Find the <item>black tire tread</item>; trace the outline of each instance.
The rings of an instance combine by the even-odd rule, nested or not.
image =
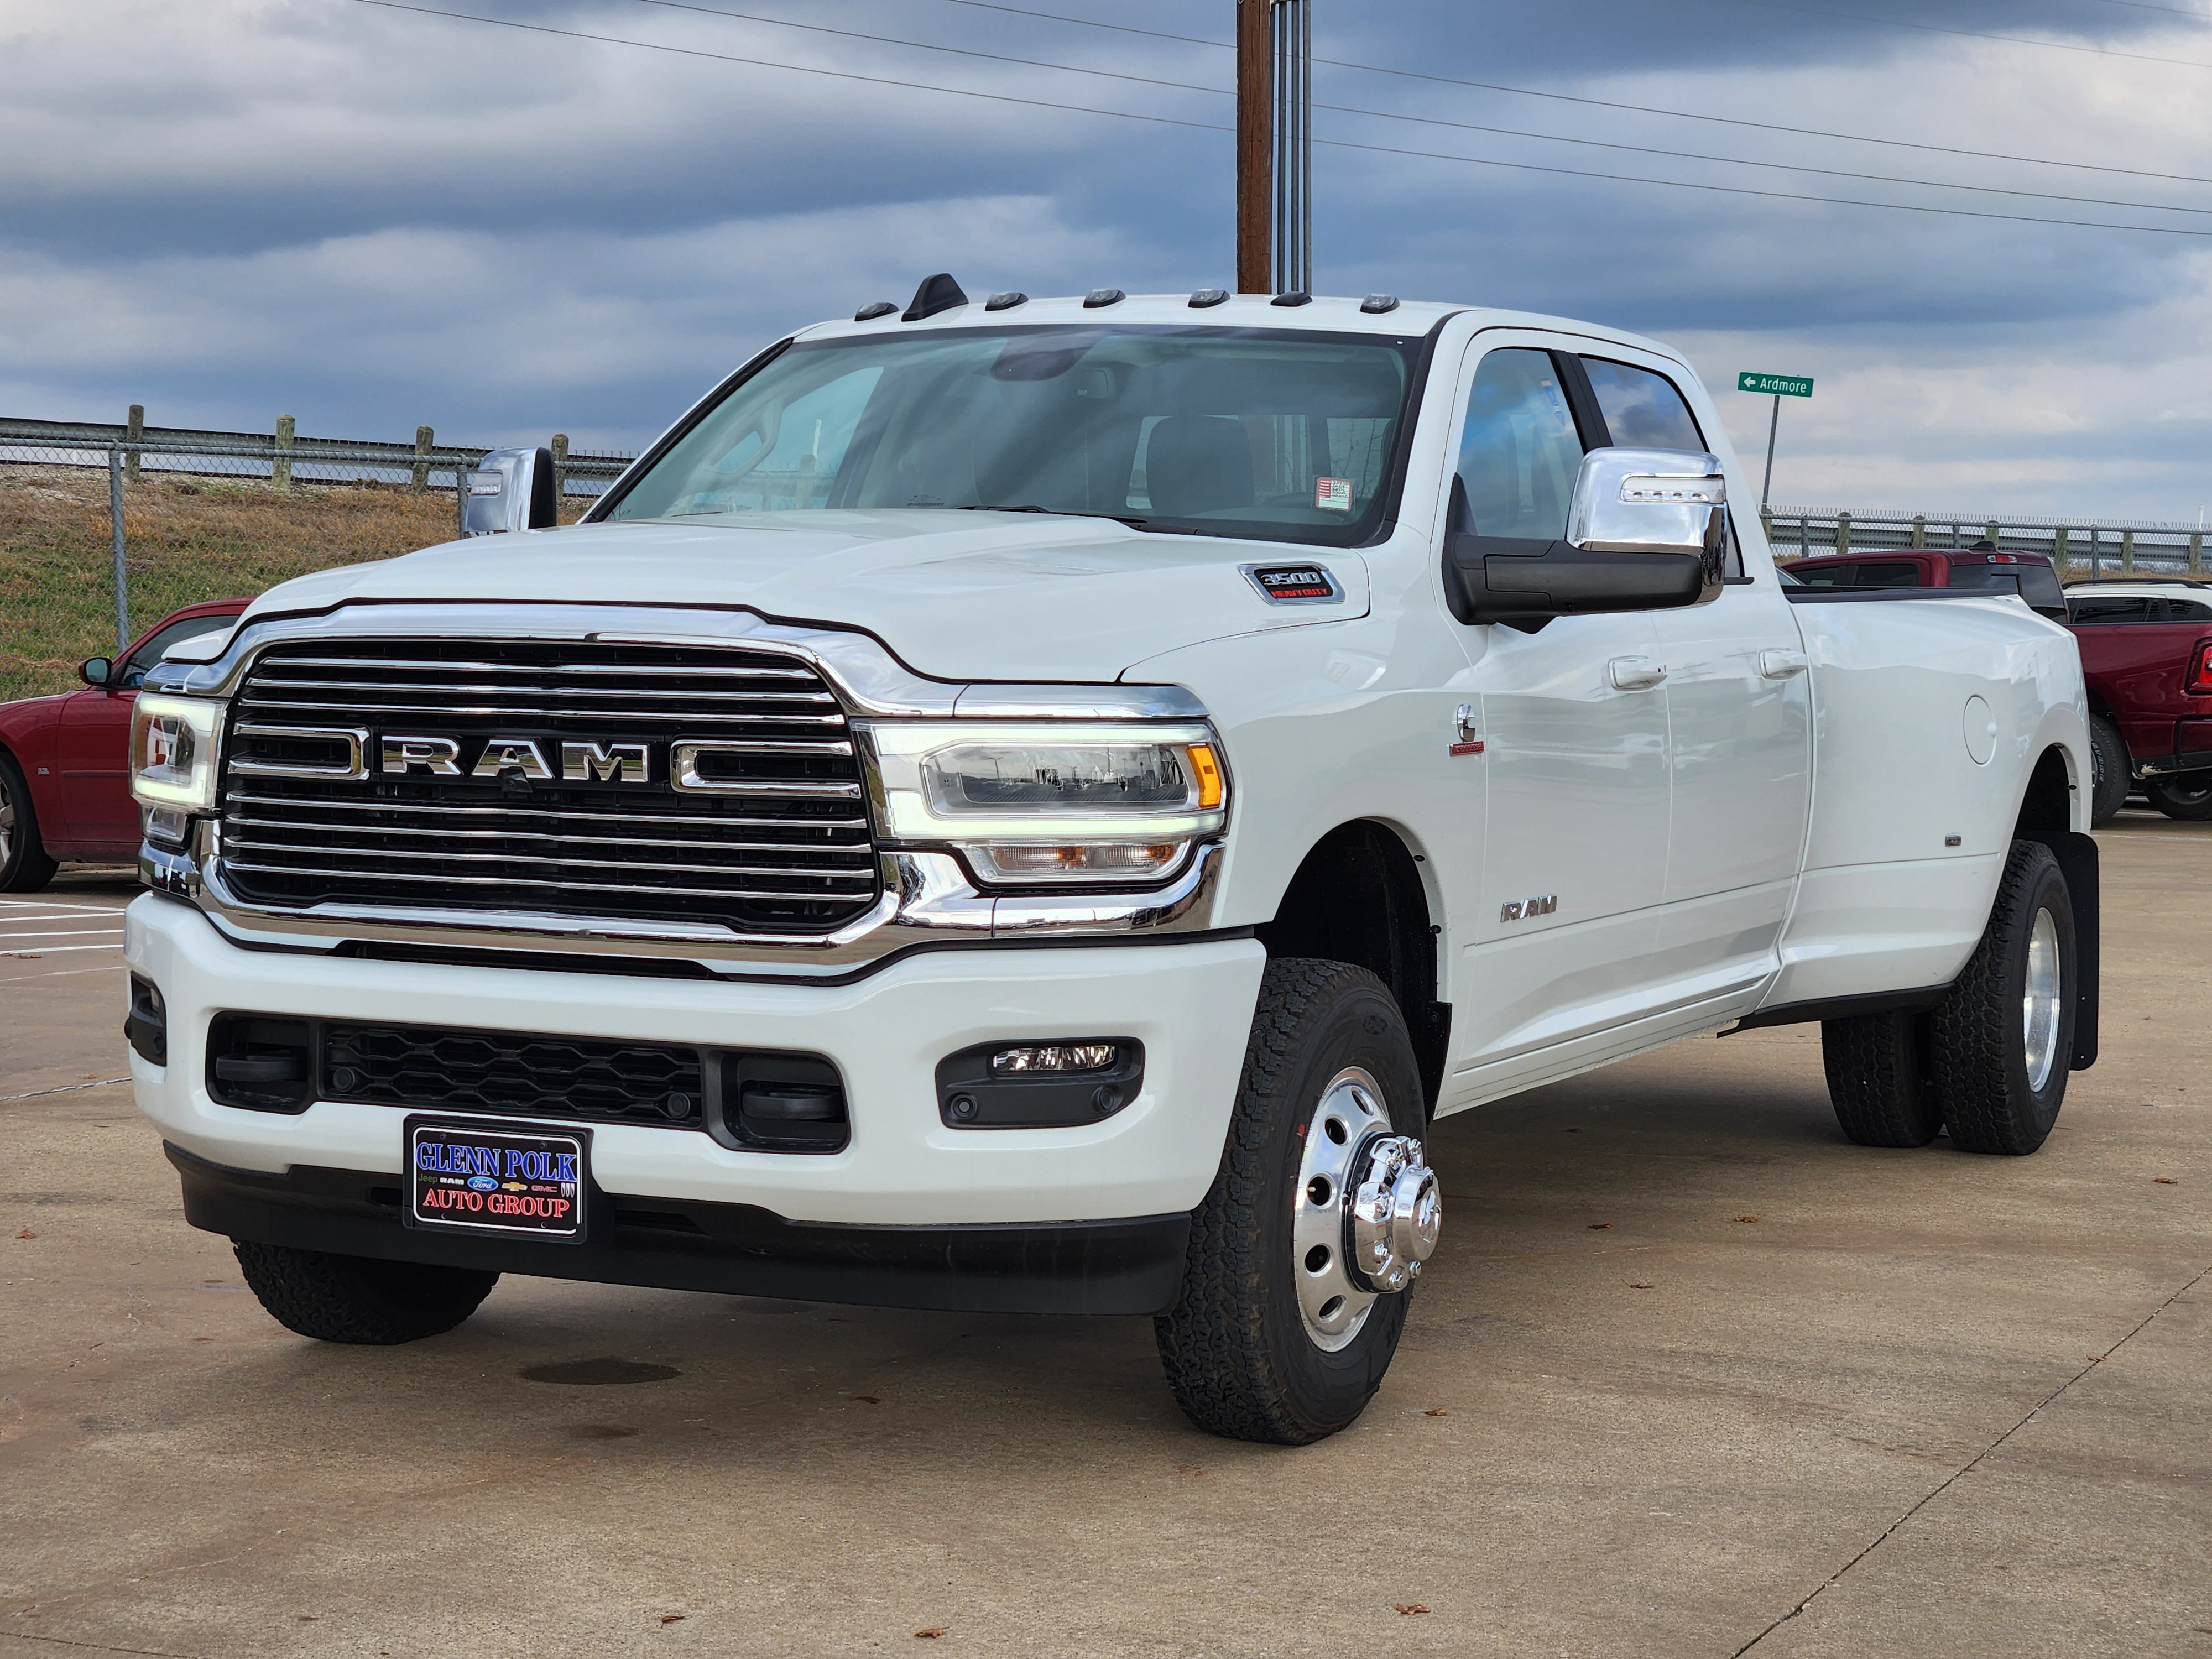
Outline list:
[[[2092,793],[2092,827],[2102,827],[2114,818],[2124,806],[2132,782],[2130,751],[2115,722],[2107,715],[2092,714],[2087,722],[2096,770]]]
[[[271,1316],[298,1334],[328,1342],[392,1346],[450,1331],[471,1316],[498,1280],[495,1272],[371,1259],[234,1239],[234,1250],[247,1284]]]
[[[3,781],[17,810],[15,846],[11,856],[0,868],[0,892],[21,893],[41,890],[48,885],[58,868],[58,862],[47,854],[38,825],[35,807],[21,769],[9,755],[0,751],[0,781]]]
[[[2008,963],[2033,923],[2027,900],[2043,872],[2057,870],[2054,854],[2041,842],[2016,840],[2011,848],[1984,937],[1948,994],[1932,1015],[1932,1059],[1937,1094],[1952,1143],[1965,1151],[2019,1156],[2036,1152],[2049,1132],[2024,1113],[2009,1085],[2011,1044],[2018,1040],[2021,1017],[2018,991],[2008,983]],[[2062,1049],[2056,1074],[2063,1080],[2068,1059]],[[2071,1019],[2062,1021],[2062,1032],[2070,1031]]]
[[[1883,1148],[1911,1148],[1928,1146],[1942,1127],[1923,1049],[1921,1017],[1909,1012],[1881,1012],[1822,1022],[1823,1062],[1832,1102],[1844,1134],[1856,1145]]]
[[[2146,780],[2142,788],[2152,807],[2168,817],[2183,823],[2212,820],[2212,773],[2199,771],[2171,777]],[[2185,786],[2186,793],[2178,792],[2176,786]]]
[[[1300,1040],[1331,1001],[1363,990],[1389,1000],[1390,992],[1372,972],[1346,963],[1315,958],[1271,959],[1262,981],[1219,1176],[1194,1213],[1182,1291],[1173,1309],[1156,1318],[1156,1336],[1164,1370],[1178,1406],[1201,1428],[1224,1437],[1278,1444],[1308,1444],[1328,1437],[1358,1414],[1357,1408],[1341,1422],[1315,1422],[1299,1411],[1286,1380],[1274,1366],[1266,1325],[1267,1285],[1262,1255],[1267,1233],[1262,1217],[1284,1200],[1269,1179],[1271,1143],[1298,1103],[1290,1098]],[[1405,1292],[1378,1303],[1374,1316],[1401,1319]]]

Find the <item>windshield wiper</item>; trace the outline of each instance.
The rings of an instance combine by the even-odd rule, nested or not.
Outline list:
[[[1110,520],[1133,527],[1141,528],[1148,522],[1143,519],[1097,512],[1086,512],[1070,509],[1056,509],[1032,504],[1002,505],[999,504],[963,504],[951,510],[1019,513]]]

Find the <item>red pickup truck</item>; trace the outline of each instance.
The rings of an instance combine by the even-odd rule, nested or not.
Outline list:
[[[85,690],[0,704],[0,892],[36,891],[51,879],[59,860],[127,862],[136,858],[141,841],[139,811],[130,793],[127,763],[131,717],[140,683],[169,647],[193,635],[230,627],[251,600],[236,598],[187,606],[165,617],[133,643],[119,661],[94,657],[80,665]]]
[[[2212,820],[2212,584],[2165,577],[2060,584],[2046,556],[1982,546],[1969,550],[1898,550],[1814,557],[1785,567],[1799,582],[1822,587],[1950,586],[2018,593],[2031,607],[2066,624],[2077,638],[2088,690],[2095,775],[2092,821],[2101,825],[2118,812],[2131,788],[2139,787],[2153,806],[2173,819]]]

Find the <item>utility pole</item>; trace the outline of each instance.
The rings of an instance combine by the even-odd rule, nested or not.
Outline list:
[[[1237,289],[1244,294],[1270,294],[1274,291],[1271,263],[1273,129],[1273,0],[1237,0]]]
[[[1771,416],[1769,443],[1767,447],[1765,477],[1762,486],[1760,506],[1763,514],[1765,510],[1771,491],[1771,477],[1775,457],[1780,403],[1780,394],[1772,397],[1772,412]]]

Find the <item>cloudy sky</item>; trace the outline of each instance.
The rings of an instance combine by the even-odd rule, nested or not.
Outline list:
[[[116,421],[137,400],[155,423],[264,429],[283,411],[312,435],[406,439],[424,421],[448,439],[638,446],[760,343],[951,269],[970,290],[1181,289],[1231,280],[1230,139],[1232,0],[422,0],[421,9],[336,0],[5,0],[0,28],[0,416]],[[1619,323],[1675,342],[1719,389],[1745,368],[1816,376],[1815,398],[1784,405],[1778,502],[2195,521],[2212,495],[2212,0],[1548,0],[1535,5],[1315,1],[1316,70],[1316,288],[1529,307]],[[1764,447],[1766,400],[1718,390],[1741,449]]]

